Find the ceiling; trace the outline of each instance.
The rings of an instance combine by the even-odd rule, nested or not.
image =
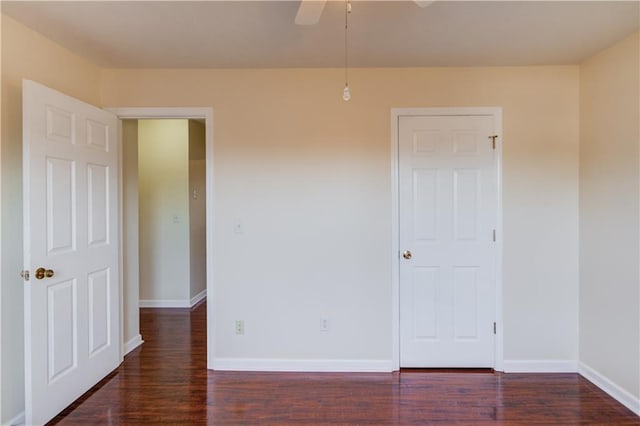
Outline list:
[[[340,67],[344,65],[344,1],[328,1],[318,25],[301,27],[293,23],[300,1],[46,1],[40,2],[3,0],[1,11],[102,67],[117,68],[271,68],[294,67]],[[349,64],[354,67],[472,66],[575,64],[639,29],[640,1],[438,1],[422,9],[412,1],[354,1],[349,20]]]

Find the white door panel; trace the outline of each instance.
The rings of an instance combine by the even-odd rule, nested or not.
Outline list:
[[[24,184],[24,266],[30,273],[30,280],[25,282],[25,364],[26,424],[44,424],[119,365],[121,361],[119,331],[119,274],[117,238],[118,200],[116,132],[117,120],[114,115],[30,81],[23,81],[23,107],[24,149],[23,162]],[[53,271],[53,276],[36,277],[38,267]]]
[[[493,367],[495,347],[493,329],[495,318],[496,254],[493,232],[497,224],[498,192],[497,170],[498,166],[490,138],[495,132],[492,116],[400,116],[399,121],[399,187],[400,251],[411,251],[411,259],[400,258],[400,367]]]

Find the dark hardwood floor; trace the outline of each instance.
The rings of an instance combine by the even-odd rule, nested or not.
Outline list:
[[[205,304],[192,309],[141,309],[141,327],[145,343],[127,356],[119,368],[53,420],[50,424],[71,425],[108,424],[218,424],[229,425],[252,424],[395,424],[402,425],[439,423],[476,424],[595,424],[640,425],[640,419],[578,374],[504,374],[481,370],[463,371],[404,371],[393,373],[283,373],[215,372],[206,370],[205,347]]]

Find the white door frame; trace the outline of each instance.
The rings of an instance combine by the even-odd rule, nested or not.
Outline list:
[[[213,161],[214,157],[213,118],[213,109],[209,107],[127,107],[123,108],[105,108],[117,116],[119,120],[134,119],[205,119],[206,179],[206,272],[207,322],[207,369],[213,369],[214,351],[214,335],[215,329],[214,304],[213,256],[214,248],[214,184]],[[123,252],[123,189],[121,186],[120,195],[120,254],[121,264],[124,265]],[[122,186],[123,182],[122,157],[122,135],[120,131],[119,140],[120,149],[119,170],[119,178]],[[121,289],[120,312],[123,317],[123,273],[124,268],[121,268],[120,276]],[[121,340],[124,339],[122,328],[125,320],[121,318]]]
[[[496,233],[496,239],[498,258],[496,262],[496,291],[495,300],[496,314],[495,363],[494,367],[495,371],[503,371],[503,361],[504,357],[503,344],[503,293],[502,270],[503,247],[502,230],[502,111],[502,107],[442,107],[438,108],[391,108],[391,152],[392,236],[391,252],[392,266],[392,365],[394,370],[400,370],[400,267],[399,257],[400,253],[399,240],[399,132],[398,120],[402,116],[453,116],[490,115],[494,117],[496,128],[495,134],[499,136],[496,141],[498,192],[498,213]]]

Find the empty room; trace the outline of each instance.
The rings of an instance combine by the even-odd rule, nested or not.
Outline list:
[[[639,424],[640,414],[640,1],[369,1],[365,0],[193,1],[1,1],[0,288],[0,424],[476,424]]]

